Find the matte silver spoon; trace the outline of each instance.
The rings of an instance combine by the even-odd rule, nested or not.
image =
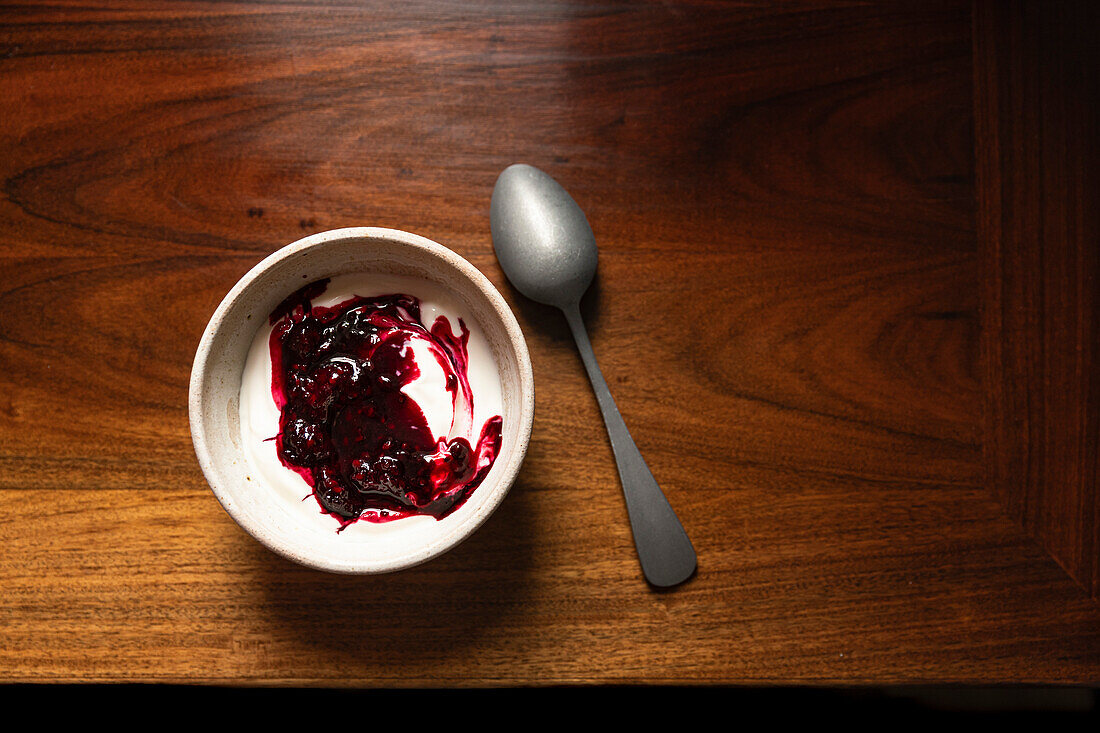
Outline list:
[[[491,232],[496,255],[508,279],[526,297],[563,310],[596,395],[611,440],[641,566],[649,583],[662,587],[677,585],[691,576],[697,563],[695,551],[686,533],[639,452],[623,420],[599,368],[579,311],[579,301],[592,282],[597,266],[597,249],[593,233],[582,210],[556,181],[539,169],[519,163],[504,170],[497,180],[491,199]]]

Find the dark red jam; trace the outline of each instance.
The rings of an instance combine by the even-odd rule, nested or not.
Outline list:
[[[313,306],[310,302],[326,290],[328,279],[311,283],[288,298],[271,315],[272,394],[280,412],[279,434],[274,437],[280,462],[306,479],[323,511],[339,519],[341,529],[359,519],[380,523],[412,515],[446,516],[462,505],[487,476],[501,446],[502,419],[498,415],[484,422],[475,446],[465,437],[434,436],[419,405],[401,389],[421,375],[410,345],[414,339],[423,340],[443,371],[455,414],[455,425],[473,426],[473,398],[467,373],[469,329],[459,318],[460,335],[453,334],[449,321],[441,315],[429,328],[421,321],[420,303],[415,297],[398,294],[351,298],[330,307]]]

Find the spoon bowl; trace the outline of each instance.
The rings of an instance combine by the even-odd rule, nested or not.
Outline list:
[[[495,252],[510,282],[525,296],[538,302],[563,309],[577,304],[592,282],[597,268],[598,254],[594,234],[583,212],[566,191],[552,177],[530,165],[514,164],[500,174],[492,195],[490,217]]]

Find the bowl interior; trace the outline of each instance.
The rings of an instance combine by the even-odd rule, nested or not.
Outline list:
[[[529,356],[517,322],[501,296],[481,273],[451,251],[422,237],[394,230],[359,228],[319,233],[283,248],[256,266],[230,291],[211,319],[199,348],[192,376],[190,403],[192,433],[199,462],[217,498],[240,525],[269,548],[304,565],[335,572],[356,573],[387,572],[418,564],[453,547],[481,524],[497,506],[516,477],[529,439],[533,409],[533,388]],[[242,449],[239,398],[243,366],[254,336],[280,302],[303,285],[314,280],[356,272],[411,278],[450,302],[457,315],[484,337],[499,375],[503,410],[502,448],[488,476],[461,507],[441,520],[419,515],[385,523],[356,522],[340,533],[335,518],[322,514],[314,498],[290,501],[271,490],[251,468]]]

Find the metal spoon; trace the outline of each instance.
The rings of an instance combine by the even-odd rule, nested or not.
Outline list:
[[[623,420],[599,368],[579,311],[579,301],[592,282],[597,266],[597,248],[592,230],[582,210],[555,180],[539,169],[518,163],[505,169],[497,180],[491,199],[491,232],[496,255],[508,279],[523,294],[536,301],[561,309],[566,317],[601,408],[617,464],[640,562],[647,581],[658,587],[677,585],[691,576],[696,567],[696,555],[689,538],[639,452]]]

